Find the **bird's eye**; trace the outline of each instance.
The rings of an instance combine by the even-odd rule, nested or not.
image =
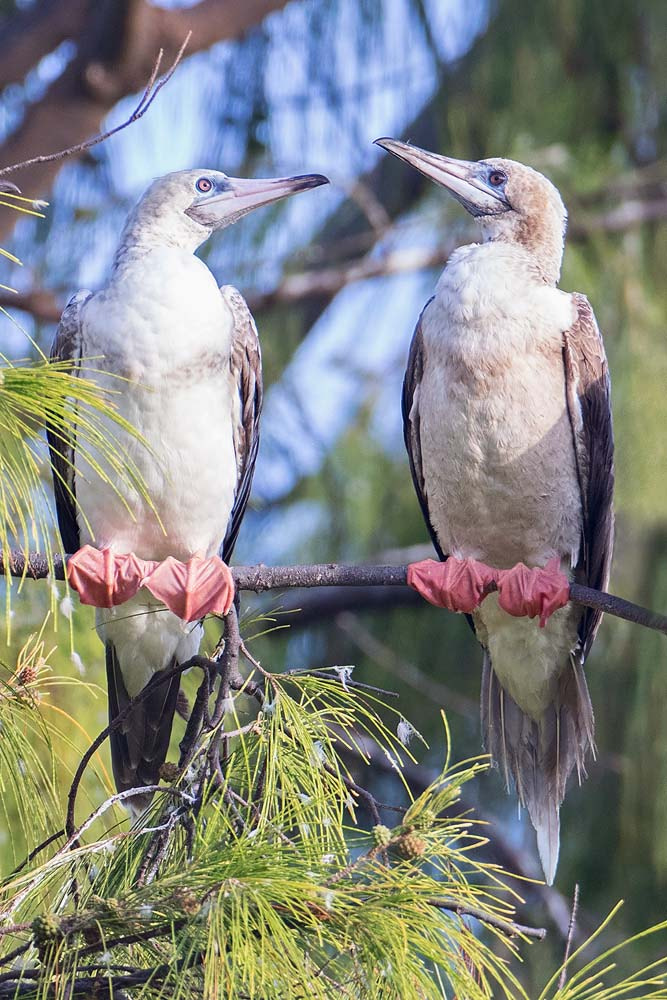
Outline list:
[[[490,184],[495,187],[500,187],[505,183],[507,179],[507,175],[503,171],[499,170],[493,170],[489,175],[488,179]]]
[[[211,190],[213,186],[213,182],[207,177],[200,177],[196,182],[195,186],[197,191],[201,193],[207,193]]]

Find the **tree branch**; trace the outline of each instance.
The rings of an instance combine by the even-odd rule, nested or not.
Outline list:
[[[442,910],[449,911],[461,916],[469,916],[498,930],[509,937],[522,936],[542,940],[546,937],[546,929],[526,926],[490,913],[484,909],[469,905],[463,906],[454,900],[435,898],[429,900],[429,904]]]
[[[63,41],[77,35],[82,28],[89,0],[70,0],[64,5],[61,0],[41,0],[41,2],[7,16],[0,23],[0,89],[10,84],[22,82],[30,70],[48,53],[52,51]]]
[[[232,573],[237,590],[261,593],[272,590],[286,590],[295,588],[342,587],[406,587],[407,566],[334,564],[324,564],[276,566],[271,567],[263,565],[232,567]],[[570,601],[667,635],[667,616],[605,592],[595,590],[573,582],[570,586]],[[12,550],[6,566],[4,556],[0,552],[0,572],[19,578],[45,579],[51,573],[57,580],[65,579],[63,558],[55,555],[52,567],[44,555],[29,552],[27,559],[22,552]]]

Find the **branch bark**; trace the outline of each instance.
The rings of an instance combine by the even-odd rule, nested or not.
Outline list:
[[[407,565],[357,565],[329,563],[270,567],[263,565],[232,567],[232,573],[236,589],[261,593],[272,590],[286,590],[294,588],[344,587],[401,587],[406,589]],[[619,597],[574,583],[570,583],[570,602],[594,609],[667,635],[667,615],[650,610]],[[44,555],[29,552],[27,560],[23,552],[11,551],[8,563],[0,552],[0,572],[21,578],[45,579],[51,573],[56,579],[65,580],[65,562],[61,556],[54,557],[52,567]]]

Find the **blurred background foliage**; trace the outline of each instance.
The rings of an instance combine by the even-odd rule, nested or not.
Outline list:
[[[495,154],[520,159],[543,171],[559,186],[571,216],[561,287],[585,292],[595,308],[610,358],[617,447],[617,543],[611,590],[655,609],[667,609],[667,286],[667,6],[660,0],[631,5],[622,0],[301,0],[254,5],[272,12],[229,39],[221,3],[74,3],[68,13],[79,26],[44,34],[51,47],[37,48],[39,27],[58,4],[0,0],[0,55],[17,56],[17,39],[33,35],[39,56],[16,80],[0,72],[0,165],[24,158],[36,114],[51,100],[52,131],[43,134],[42,153],[58,147],[60,118],[93,101],[98,121],[116,125],[133,105],[128,67],[141,7],[179,15],[185,28],[198,7],[208,8],[222,39],[187,59],[144,120],[47,176],[20,172],[12,176],[29,195],[50,198],[46,221],[0,219],[3,243],[25,261],[20,271],[5,261],[0,280],[17,288],[24,309],[0,320],[1,352],[24,357],[30,336],[47,350],[58,311],[72,292],[103,281],[125,214],[153,175],[201,163],[241,176],[322,170],[332,178],[332,188],[249,217],[205,246],[203,253],[220,282],[238,284],[254,308],[262,342],[268,391],[254,493],[236,550],[237,563],[405,559],[405,547],[426,544],[426,533],[411,485],[400,427],[400,384],[413,325],[451,248],[476,236],[462,210],[424,180],[370,144],[379,135],[394,135],[467,160]],[[629,932],[664,917],[667,868],[667,675],[663,637],[607,619],[587,665],[600,751],[582,788],[572,787],[564,805],[561,862],[554,891],[522,888],[533,922],[562,927],[574,881],[581,883],[583,929],[590,929],[620,896],[628,900],[616,929]],[[439,706],[447,709],[458,759],[479,752],[478,695],[481,655],[464,621],[412,601],[399,607],[390,593],[370,610],[363,601],[288,595],[244,604],[248,635],[276,628],[251,642],[256,657],[273,668],[355,663],[355,678],[399,690],[401,709],[432,746],[418,751],[425,780],[443,764]],[[63,787],[82,750],[105,723],[102,653],[88,608],[73,609],[61,589],[57,634],[47,625],[48,668],[56,676],[84,676],[89,687],[50,686],[42,698],[69,719],[54,748]],[[476,780],[470,800],[491,823],[492,857],[539,876],[532,833],[493,772]],[[15,606],[11,644],[1,655],[11,675],[21,643],[40,628],[51,599],[48,584],[25,585]],[[7,789],[0,839],[7,868],[25,851],[21,815]],[[528,952],[522,976],[528,985],[561,956],[558,932]],[[96,803],[109,779],[106,751],[85,788]],[[90,67],[101,63],[116,88],[92,89]]]

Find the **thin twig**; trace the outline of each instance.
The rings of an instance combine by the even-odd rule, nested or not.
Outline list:
[[[56,840],[67,835],[65,829],[60,829],[48,837],[33,849],[27,856],[12,872],[12,876],[18,874],[43,850]],[[0,934],[5,933],[0,928]]]
[[[398,692],[357,681],[348,676],[336,675],[336,670],[352,669],[350,668],[322,667],[320,668],[294,668],[281,672],[280,677],[311,677],[337,681],[345,688],[363,690],[387,698],[399,698]]]
[[[0,962],[0,966],[10,965],[18,958],[31,948],[33,944],[32,936],[27,942],[17,947],[3,956]],[[27,924],[26,929],[30,929],[31,924]]]
[[[575,885],[568,929],[564,956],[562,968],[558,982],[558,991],[562,990],[566,984],[569,959],[575,931],[579,905],[580,886],[577,882]]]
[[[182,58],[192,33],[188,32],[172,64],[163,77],[156,83],[157,77],[164,54],[163,49],[160,49],[147,84],[143,93],[137,105],[129,117],[121,124],[80,143],[50,154],[36,156],[0,169],[0,176],[40,163],[44,163],[56,161],[81,153],[106,140],[138,120],[147,112],[159,92],[171,78]]]
[[[178,765],[182,769],[187,767],[194,754],[198,738],[201,732],[204,721],[208,713],[208,704],[212,688],[212,673],[211,669],[205,669],[186,728],[184,735],[179,745],[180,756]]]
[[[460,916],[469,916],[499,930],[508,937],[521,936],[542,940],[546,937],[546,929],[526,926],[490,913],[486,910],[467,904],[463,905],[455,900],[433,898],[428,900],[429,905],[455,913]]]
[[[383,642],[361,623],[359,617],[351,612],[342,612],[335,617],[335,625],[364,653],[386,670],[417,691],[439,704],[446,706],[448,712],[452,710],[468,718],[477,718],[479,711],[478,703],[452,689],[423,671],[414,663],[398,656],[393,648]]]
[[[185,799],[191,798],[180,790],[168,785],[149,785],[118,792],[106,799],[77,829],[73,830],[65,844],[54,854],[49,863],[53,862],[70,850],[75,849],[79,844],[80,837],[112,806],[134,796],[149,793],[164,793]],[[0,920],[6,919],[14,913],[43,878],[43,874],[40,870],[37,875],[30,880],[22,891],[13,898],[8,909],[0,912]]]

